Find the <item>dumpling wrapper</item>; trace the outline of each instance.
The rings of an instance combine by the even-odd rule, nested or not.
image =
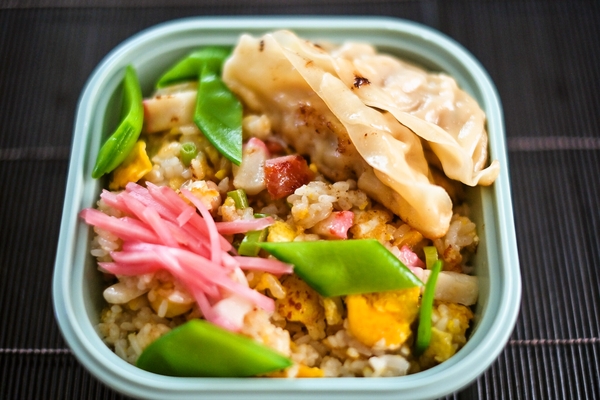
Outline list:
[[[487,160],[487,134],[483,128],[484,114],[478,107],[470,116],[463,112],[450,118],[440,118],[441,113],[448,116],[448,109],[455,106],[446,96],[444,106],[432,106],[436,99],[428,94],[415,96],[398,88],[396,78],[403,73],[398,60],[391,57],[377,55],[370,45],[347,45],[333,51],[334,56],[287,31],[278,31],[256,39],[244,34],[223,69],[223,80],[244,102],[250,110],[265,114],[271,119],[274,130],[295,147],[298,152],[309,155],[326,177],[335,180],[357,177],[359,187],[431,239],[446,234],[452,213],[452,203],[446,192],[434,184],[419,137],[426,141],[441,163],[447,176],[469,185],[490,184],[497,177],[498,167],[497,162],[482,170]],[[406,67],[416,78],[412,81],[416,87],[430,79],[428,74],[414,67]],[[452,132],[448,132],[427,119],[445,122]],[[456,88],[459,99],[468,95]]]
[[[471,186],[492,184],[498,175],[500,166],[496,159],[486,168],[488,157],[487,149],[488,138],[485,128],[485,115],[475,100],[458,87],[454,79],[443,74],[432,74],[390,56],[377,54],[371,46],[349,43],[334,51],[333,59],[337,75],[351,88],[359,77],[364,80],[360,86],[354,85],[354,91],[366,105],[390,112],[403,125],[429,143],[430,148],[440,161],[446,176]]]
[[[377,53],[372,46],[358,43],[348,43],[328,53],[288,31],[277,31],[272,34],[281,46],[299,54],[309,55],[312,62],[325,70],[339,77],[366,105],[390,112],[399,122],[428,143],[433,153],[437,156],[446,176],[471,186],[492,184],[499,174],[499,164],[496,159],[486,168],[488,157],[487,150],[488,138],[485,129],[485,115],[475,100],[458,87],[454,79],[444,74],[432,74],[391,56]]]
[[[399,213],[401,218],[428,237],[441,237],[447,230],[452,214],[452,202],[444,189],[430,182],[428,165],[424,157],[419,139],[395,121],[376,110],[367,106],[338,78],[320,68],[312,58],[306,58],[287,49],[282,49],[285,55],[308,83],[345,127],[355,147],[366,162],[372,167],[377,178],[397,194],[394,198],[396,204],[392,210]]]

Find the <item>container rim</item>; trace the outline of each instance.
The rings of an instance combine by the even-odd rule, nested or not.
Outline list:
[[[415,22],[387,17],[329,17],[325,16],[218,17],[190,17],[162,23],[146,29],[125,40],[106,56],[94,70],[87,82],[78,103],[71,156],[53,282],[53,291],[55,315],[62,333],[77,359],[104,383],[126,394],[138,397],[159,398],[164,397],[191,398],[201,393],[222,397],[239,397],[243,392],[261,398],[280,398],[286,394],[307,397],[325,393],[336,398],[349,398],[366,395],[382,397],[435,398],[457,390],[471,382],[487,369],[502,350],[512,331],[519,311],[521,286],[509,180],[503,118],[498,94],[488,74],[477,60],[464,48],[452,39],[433,29]],[[73,203],[73,199],[80,199],[86,179],[83,175],[84,154],[79,149],[85,148],[94,101],[99,95],[99,83],[107,81],[111,70],[125,65],[129,54],[156,40],[192,30],[209,31],[217,29],[241,32],[259,27],[263,30],[284,29],[297,30],[318,29],[324,32],[346,29],[350,26],[357,32],[401,33],[420,45],[439,51],[439,56],[452,65],[468,70],[481,92],[489,126],[493,126],[495,131],[490,137],[491,155],[500,161],[503,170],[492,187],[482,189],[483,196],[497,207],[492,223],[496,226],[499,246],[498,251],[503,268],[493,271],[497,285],[494,289],[498,301],[493,310],[488,309],[481,322],[481,326],[460,352],[445,363],[418,374],[395,378],[329,378],[301,380],[270,380],[247,378],[178,378],[158,376],[125,364],[121,371],[114,368],[113,358],[107,358],[86,336],[73,304],[79,300],[80,294],[71,284],[77,273],[73,264],[74,255],[80,250],[75,246],[83,240],[80,233],[82,221],[78,221],[79,202]]]

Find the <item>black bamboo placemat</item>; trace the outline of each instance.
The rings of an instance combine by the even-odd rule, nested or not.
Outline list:
[[[3,1],[0,10],[0,399],[122,398],[89,375],[75,360],[59,334],[52,311],[51,286],[76,103],[84,84],[96,64],[115,46],[132,34],[157,23],[176,18],[199,15],[319,14],[324,15],[378,15],[404,18],[430,25],[459,41],[480,60],[496,84],[504,106],[523,291],[521,313],[511,338],[498,360],[476,382],[449,398],[600,399],[600,207],[600,27],[600,3],[596,1],[376,1],[331,0],[325,4],[312,0],[285,2],[270,0],[247,2],[231,0],[195,2],[190,0],[121,2],[110,0],[86,1],[63,0]]]

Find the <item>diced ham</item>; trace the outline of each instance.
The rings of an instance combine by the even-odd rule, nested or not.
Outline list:
[[[353,225],[354,213],[351,211],[332,212],[330,216],[316,224],[311,230],[311,232],[325,237],[331,239],[346,239],[349,228]]]
[[[281,155],[286,154],[287,146],[287,144],[281,139],[273,136],[264,141],[267,148],[272,155]]]
[[[305,159],[299,155],[290,155],[271,159],[266,161],[265,166],[265,177],[267,189],[273,199],[280,199],[292,194],[298,188],[305,184],[309,183],[314,177],[314,173],[309,168]]]
[[[423,268],[426,266],[423,262],[407,245],[400,247],[398,257],[406,266],[411,267],[416,267]]]

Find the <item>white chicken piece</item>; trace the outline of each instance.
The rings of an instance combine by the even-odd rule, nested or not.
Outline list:
[[[478,298],[479,290],[478,277],[450,271],[442,271],[438,276],[436,283],[434,299],[451,303],[456,303],[468,306],[476,304]],[[418,277],[426,284],[431,272],[430,270],[423,270],[422,276]]]
[[[154,96],[143,101],[144,111],[144,124],[143,131],[146,133],[156,133],[172,129],[178,126],[194,124],[193,117],[197,94],[197,84],[193,83],[185,83],[187,84],[176,85],[157,91]]]
[[[242,153],[242,162],[239,166],[233,165],[232,170],[234,177],[233,184],[235,188],[245,190],[248,195],[255,195],[266,188],[265,173],[265,163],[269,157],[269,152],[264,142],[256,138],[251,138],[244,146]]]

